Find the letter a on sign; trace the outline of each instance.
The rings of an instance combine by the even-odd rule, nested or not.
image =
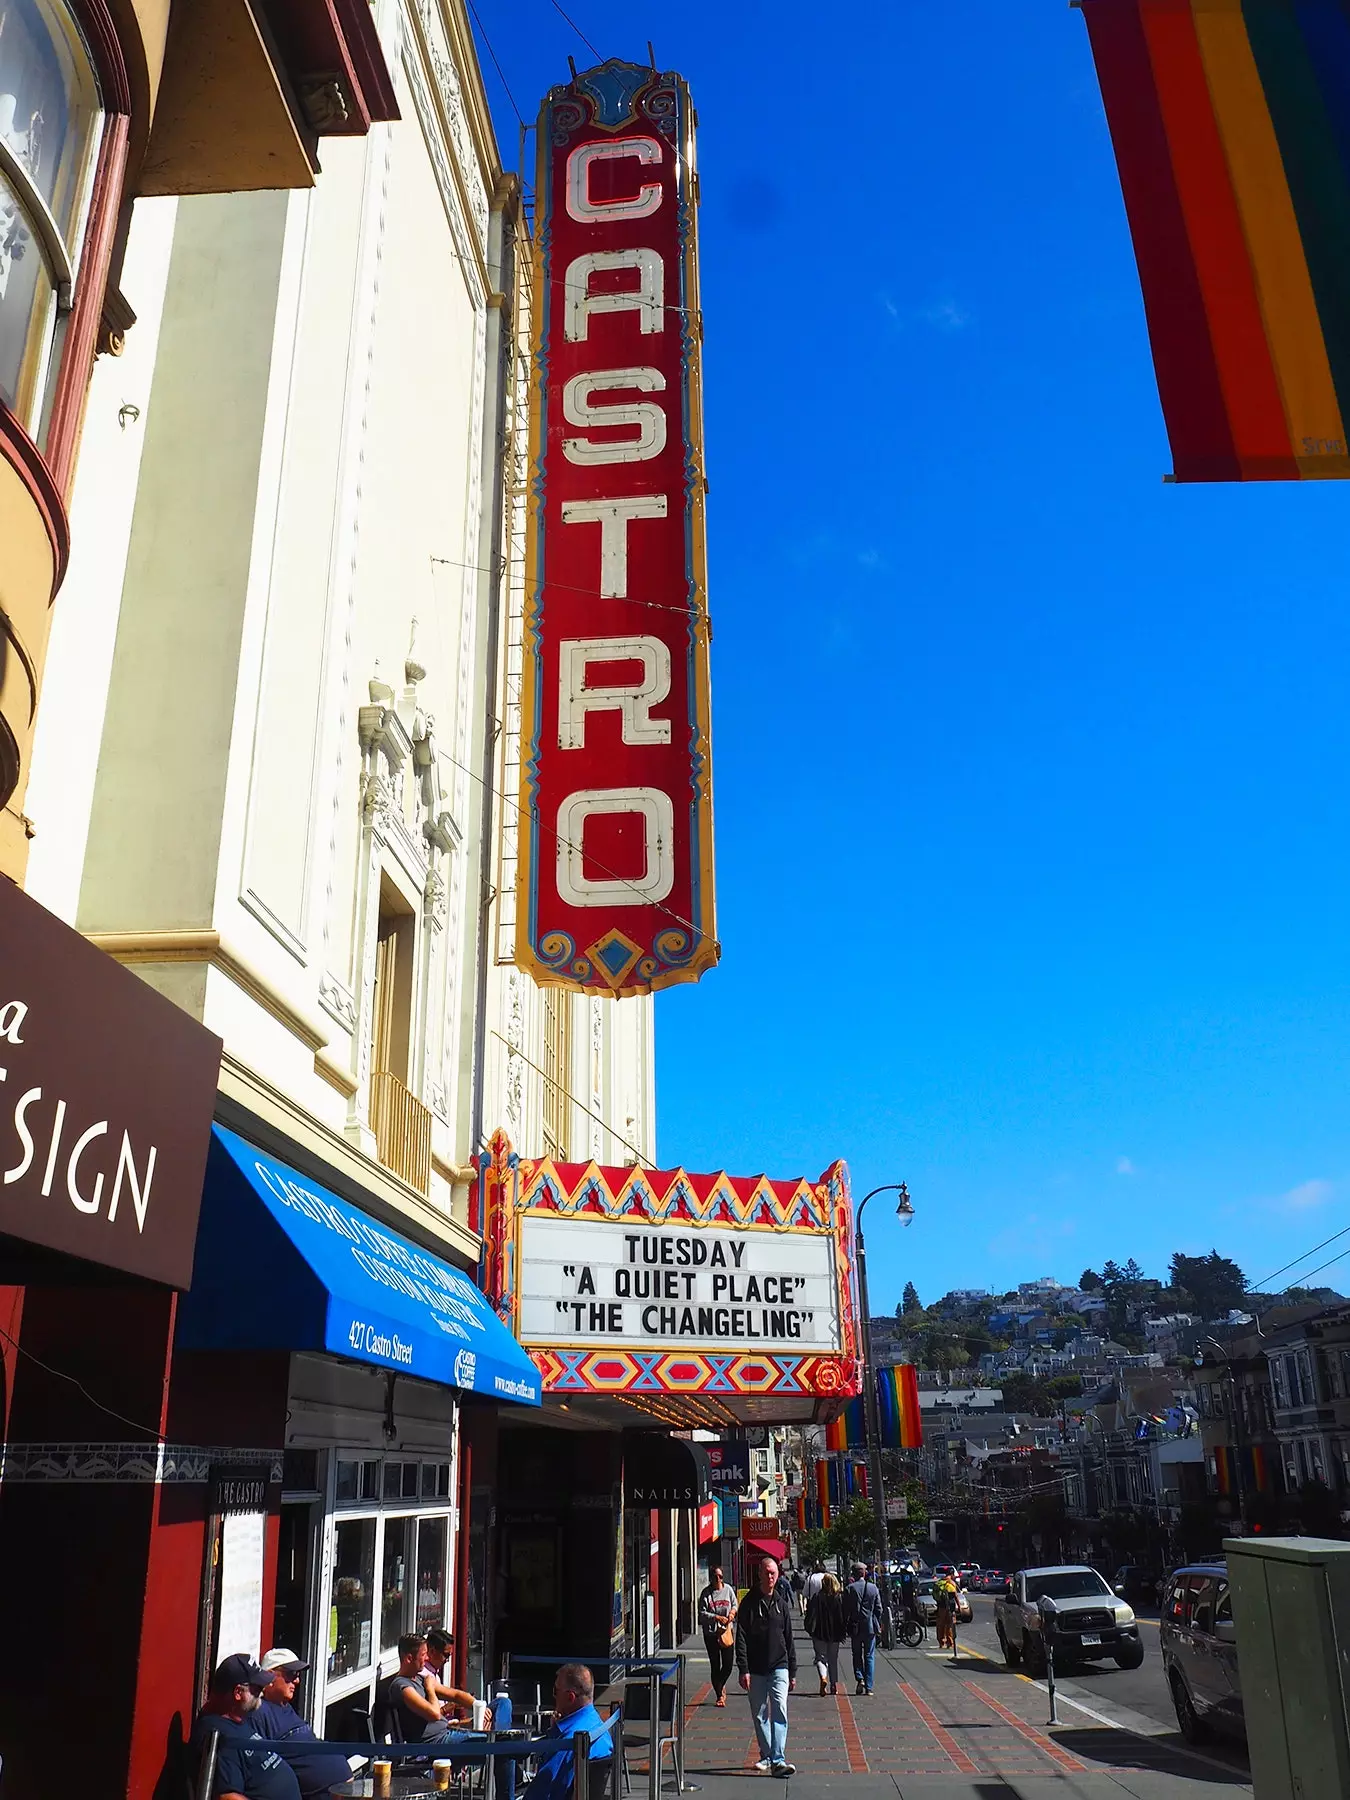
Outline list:
[[[530,494],[522,722],[517,961],[540,982],[623,996],[697,979],[716,962],[703,460],[692,109],[681,77],[613,60],[550,92],[540,115]]]

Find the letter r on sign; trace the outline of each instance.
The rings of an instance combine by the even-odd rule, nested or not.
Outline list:
[[[621,734],[624,745],[665,745],[671,742],[671,722],[650,718],[650,707],[668,697],[671,684],[671,655],[668,646],[656,637],[642,636],[562,640],[559,647],[558,744],[562,749],[577,749],[585,746],[586,713],[593,711],[620,711]],[[637,662],[642,670],[637,680],[590,686],[586,680],[589,663]]]

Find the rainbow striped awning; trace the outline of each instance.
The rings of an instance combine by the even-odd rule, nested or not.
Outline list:
[[[1089,30],[1139,268],[1156,372],[1178,481],[1307,479],[1350,476],[1344,417],[1350,408],[1350,8],[1340,0],[1078,0]]]

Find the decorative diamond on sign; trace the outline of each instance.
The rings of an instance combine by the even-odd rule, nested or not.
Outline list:
[[[613,928],[588,948],[587,954],[603,972],[607,980],[617,989],[643,954],[642,948],[620,930]]]

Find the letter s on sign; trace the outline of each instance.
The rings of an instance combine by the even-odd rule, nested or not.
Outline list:
[[[621,441],[598,442],[582,436],[563,439],[564,455],[576,465],[612,465],[647,461],[659,456],[667,444],[666,416],[659,404],[639,401],[599,406],[592,403],[591,394],[630,389],[645,392],[664,392],[667,384],[664,375],[655,367],[635,367],[582,373],[567,380],[563,392],[563,413],[569,425],[592,428],[636,427],[638,438]]]
[[[642,182],[635,197],[598,202],[590,198],[589,170],[593,164],[606,161],[632,159],[643,165],[661,165],[662,153],[660,144],[653,138],[642,136],[594,142],[578,146],[568,157],[566,199],[568,215],[580,223],[624,219],[634,220],[651,216],[662,204],[662,190],[659,182]]]

